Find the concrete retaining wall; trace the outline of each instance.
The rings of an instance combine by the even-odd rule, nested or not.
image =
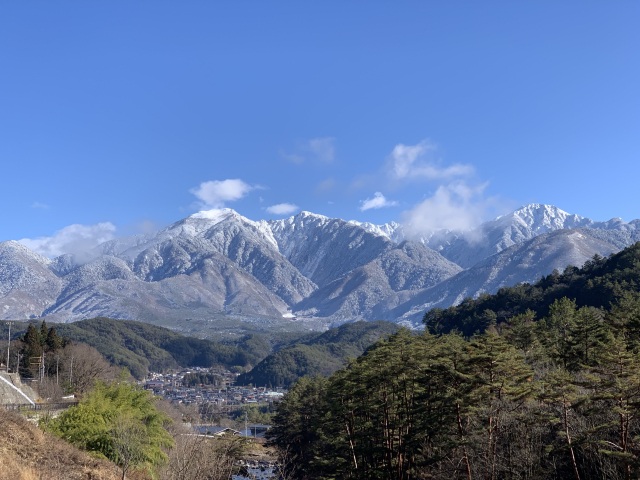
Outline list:
[[[0,404],[33,404],[38,400],[38,396],[32,388],[22,383],[18,374],[8,374],[0,371]]]

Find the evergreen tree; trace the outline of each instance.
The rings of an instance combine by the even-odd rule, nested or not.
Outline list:
[[[494,331],[490,330],[483,335],[474,339],[470,344],[470,370],[476,379],[473,394],[474,415],[479,428],[475,445],[479,465],[477,469],[482,477],[493,480],[505,473],[499,470],[510,471],[512,465],[499,465],[499,459],[505,458],[500,450],[502,445],[503,424],[507,415],[511,415],[523,406],[526,401],[533,393],[533,371],[525,363],[522,355]]]
[[[568,363],[574,371],[579,366],[591,366],[595,365],[606,347],[609,336],[609,329],[604,323],[604,315],[602,311],[593,307],[582,307],[577,312],[572,323],[569,328],[570,348]]]
[[[583,431],[579,429],[577,418],[577,407],[585,401],[585,396],[574,382],[574,378],[568,370],[561,368],[557,368],[546,375],[541,384],[541,390],[538,396],[543,405],[548,407],[545,412],[549,415],[545,420],[556,427],[558,442],[549,446],[556,449],[551,452],[558,455],[559,460],[555,475],[564,476],[580,480],[581,476],[576,453],[575,438],[582,436]],[[563,468],[563,462],[567,467]],[[566,456],[562,454],[566,451]]]
[[[41,338],[39,330],[30,322],[22,339],[23,345],[20,355],[21,355],[21,363],[20,374],[25,377],[32,378],[38,378],[40,373],[43,352],[44,352]]]
[[[167,458],[164,448],[172,446],[173,440],[164,426],[169,422],[169,418],[157,409],[152,394],[132,384],[121,381],[110,385],[99,384],[75,407],[70,408],[57,417],[46,422],[45,427],[53,433],[81,448],[112,460],[121,467],[123,480],[127,471],[134,467],[152,471],[165,463]]]
[[[64,345],[64,339],[58,335],[54,327],[48,329],[45,341],[45,348],[47,352],[55,352],[61,349]]]
[[[588,385],[593,391],[591,400],[594,404],[591,414],[600,420],[597,429],[600,439],[600,451],[605,454],[614,458],[623,479],[637,478],[640,473],[638,469],[640,461],[640,392],[640,360],[637,354],[629,350],[626,341],[619,336],[615,336],[603,351],[599,363],[589,369]]]
[[[303,377],[296,383],[279,404],[277,412],[274,418],[274,426],[268,433],[269,442],[279,449],[281,467],[288,478],[316,478],[310,473],[320,447],[321,429],[321,421],[325,407],[325,399],[323,395],[326,388],[326,379],[319,377]]]
[[[572,335],[575,330],[575,326],[577,309],[576,302],[565,297],[554,302],[550,307],[548,316],[538,330],[542,342],[545,347],[547,354],[554,363],[565,369],[576,367],[573,357],[574,340]]]
[[[46,341],[48,337],[49,330],[47,326],[45,321],[43,320],[41,323],[39,333],[40,343],[43,349],[44,349]]]

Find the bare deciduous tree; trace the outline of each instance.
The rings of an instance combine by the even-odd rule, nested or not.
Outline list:
[[[98,380],[109,381],[118,377],[118,370],[109,364],[106,360],[95,348],[85,344],[72,344],[65,347],[61,353],[60,368],[59,377],[70,386],[73,391],[79,393],[83,393],[89,390]]]
[[[208,436],[191,434],[179,434],[175,439],[175,446],[169,453],[169,461],[161,475],[161,480],[226,480],[230,478],[234,468],[234,462],[240,457],[244,444],[243,438],[231,436],[216,438]]]

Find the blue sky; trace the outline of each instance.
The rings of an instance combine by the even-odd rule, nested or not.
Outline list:
[[[640,136],[640,3],[634,1],[602,2],[580,1],[390,2],[149,2],[3,2],[0,6],[0,155],[2,171],[0,239],[48,239],[52,255],[81,240],[88,243],[168,225],[201,209],[229,207],[254,220],[278,218],[306,210],[330,216],[374,222],[411,221],[423,228],[464,228],[527,203],[546,203],[598,220],[639,218],[638,195]]]

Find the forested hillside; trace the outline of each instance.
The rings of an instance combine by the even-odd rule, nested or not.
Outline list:
[[[589,306],[608,310],[629,291],[638,291],[640,284],[640,242],[607,258],[595,257],[580,268],[569,266],[561,273],[555,271],[534,284],[523,284],[503,288],[493,295],[484,295],[477,299],[466,299],[458,305],[445,309],[432,309],[424,315],[424,322],[431,333],[444,333],[456,330],[467,336],[477,332],[482,332],[491,324],[507,322],[516,315],[531,311],[539,318],[548,314],[550,306],[556,301],[564,297],[574,299],[578,307]]]
[[[186,336],[168,329],[141,322],[100,317],[67,324],[48,324],[66,342],[85,344],[95,348],[114,366],[127,368],[135,378],[142,378],[150,371],[162,371],[182,367],[202,367],[219,366],[248,372],[240,376],[239,381],[243,384],[268,385],[289,385],[302,376],[313,374],[329,375],[345,365],[347,358],[356,358],[369,346],[377,340],[398,330],[398,326],[388,322],[357,322],[343,325],[325,332],[293,332],[270,335],[262,334],[247,334],[235,340],[217,341]],[[12,322],[12,335],[14,339],[22,338],[30,330],[39,331],[46,327],[45,322]],[[6,336],[7,324],[0,324],[0,336]],[[11,348],[18,348],[18,341]]]
[[[142,378],[150,371],[160,371],[180,367],[207,367],[217,365],[242,370],[250,368],[275,350],[306,337],[308,333],[292,332],[288,334],[279,334],[277,338],[264,334],[247,334],[234,341],[217,341],[186,336],[168,329],[141,322],[100,317],[67,324],[50,323],[56,334],[73,343],[85,343],[95,348],[112,364],[119,367],[125,367],[137,378]],[[46,323],[39,322],[12,322],[12,339],[22,339],[31,326],[40,331]],[[8,325],[3,322],[0,326],[0,336],[6,339]],[[18,341],[11,345],[14,350],[19,347]],[[11,358],[15,358],[16,354],[12,353]]]
[[[348,359],[353,359],[360,355],[374,342],[397,331],[399,327],[389,322],[364,322],[360,321],[343,325],[323,333],[318,333],[311,338],[284,348],[270,355],[248,372],[239,376],[237,382],[242,385],[250,384],[264,386],[288,386],[304,375],[319,375],[328,376],[345,365]]]
[[[638,291],[640,247],[636,245],[606,260],[596,259],[582,269],[568,269],[562,274],[549,276],[534,286],[524,286],[473,302],[455,310],[439,312],[437,334],[426,332],[419,334],[403,330],[378,343],[344,369],[327,378],[303,378],[287,393],[277,412],[270,440],[281,449],[288,478],[417,479],[628,479],[640,477],[640,295]],[[458,332],[441,333],[459,327],[483,333],[465,337]],[[493,305],[495,316],[485,312]]]
[[[142,322],[116,320],[105,318],[96,318],[58,326],[60,334],[72,340],[87,343],[93,346],[115,365],[127,367],[135,377],[141,378],[149,371],[159,371],[179,367],[207,367],[219,365],[229,368],[251,368],[280,345],[265,335],[252,334],[246,335],[234,342],[224,342],[185,336],[167,329]],[[285,343],[297,339],[300,335],[295,335],[279,340]]]

